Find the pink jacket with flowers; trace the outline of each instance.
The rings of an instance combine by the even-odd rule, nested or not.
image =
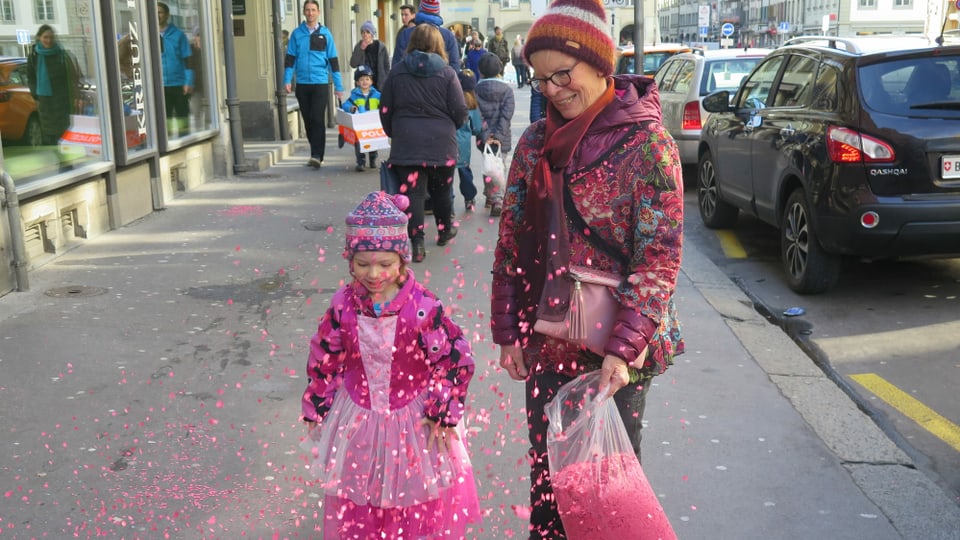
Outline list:
[[[614,78],[616,99],[599,114],[587,131],[564,174],[576,206],[586,222],[631,262],[629,268],[621,268],[617,260],[602,252],[571,226],[569,233],[570,265],[590,266],[627,277],[616,294],[621,306],[604,352],[632,361],[649,344],[643,375],[650,376],[662,373],[684,347],[673,297],[681,264],[683,201],[681,165],[676,144],[661,123],[658,91],[652,77],[618,76]],[[532,124],[520,138],[509,173],[493,269],[491,325],[494,343],[503,345],[521,342],[526,363],[569,373],[583,371],[583,353],[578,345],[533,333],[529,323],[537,305],[520,305],[527,281],[515,271],[520,236],[531,232],[525,230],[524,209],[528,186],[544,145],[545,120]],[[534,231],[542,236],[548,231]]]
[[[440,300],[416,281],[412,272],[408,270],[407,278],[394,300],[386,306],[381,316],[398,315],[394,344],[394,351],[390,374],[390,409],[394,410],[403,407],[423,392],[429,392],[424,416],[447,426],[456,425],[462,417],[468,386],[474,371],[474,364],[469,346],[459,326],[446,315]],[[308,385],[302,399],[303,420],[319,421],[327,414],[337,391],[346,391],[353,401],[364,408],[371,408],[369,385],[361,360],[358,332],[358,315],[374,316],[373,307],[362,286],[353,282],[335,293],[311,343],[307,365]]]

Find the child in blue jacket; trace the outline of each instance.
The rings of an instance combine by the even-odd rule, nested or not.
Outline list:
[[[347,100],[343,102],[342,109],[352,114],[379,111],[381,93],[373,85],[373,71],[369,66],[361,65],[356,70],[354,74],[355,87]],[[365,161],[359,140],[355,144],[355,152],[357,163],[355,170],[360,173],[364,171]],[[378,155],[377,151],[370,151],[369,156],[369,168],[376,168]]]
[[[465,202],[465,209],[468,214],[475,210],[475,200],[478,190],[473,181],[474,176],[470,165],[472,153],[473,137],[480,136],[482,128],[482,121],[477,100],[474,92],[476,85],[476,75],[469,69],[465,69],[457,75],[464,94],[465,101],[468,111],[468,119],[456,132],[459,152],[456,165],[460,180],[459,187]]]

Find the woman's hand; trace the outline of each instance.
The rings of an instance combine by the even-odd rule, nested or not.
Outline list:
[[[622,359],[616,356],[610,355],[605,355],[601,368],[600,389],[600,397],[606,397],[613,396],[617,391],[629,383],[628,364]]]
[[[435,444],[438,451],[441,450],[441,443],[448,453],[452,450],[452,445],[454,440],[460,441],[460,437],[455,427],[445,427],[430,419],[424,418],[421,423],[429,427],[430,431],[427,443],[427,449],[429,450],[431,446]]]
[[[502,345],[500,353],[500,366],[506,370],[512,379],[517,380],[525,380],[528,374],[528,371],[523,361],[521,348],[517,345]]]

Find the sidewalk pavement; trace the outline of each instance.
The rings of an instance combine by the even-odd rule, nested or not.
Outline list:
[[[298,421],[308,342],[332,292],[348,277],[342,251],[344,216],[366,193],[379,187],[377,171],[355,172],[352,148],[337,149],[333,129],[326,164],[320,172],[305,167],[306,143],[277,144],[265,170],[212,182],[179,196],[165,210],[91,240],[31,274],[31,290],[0,297],[0,538],[317,538],[317,497],[310,487],[299,442],[305,430]],[[960,508],[903,453],[783,333],[756,313],[748,299],[701,253],[687,245],[677,294],[688,350],[656,383],[649,396],[644,429],[644,468],[680,539],[956,540],[960,525]],[[442,299],[472,340],[477,366],[465,423],[485,518],[470,538],[489,540],[524,538],[528,483],[522,387],[498,368],[496,347],[488,339],[489,274],[497,222],[479,213],[461,218],[460,235],[443,249],[428,241],[427,261],[412,268]]]

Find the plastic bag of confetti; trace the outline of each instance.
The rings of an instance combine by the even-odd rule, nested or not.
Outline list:
[[[599,394],[600,372],[596,371],[581,376],[563,386],[546,408],[549,425],[547,444],[551,482],[568,540],[675,540],[676,536],[633,451],[630,441],[614,400]]]

